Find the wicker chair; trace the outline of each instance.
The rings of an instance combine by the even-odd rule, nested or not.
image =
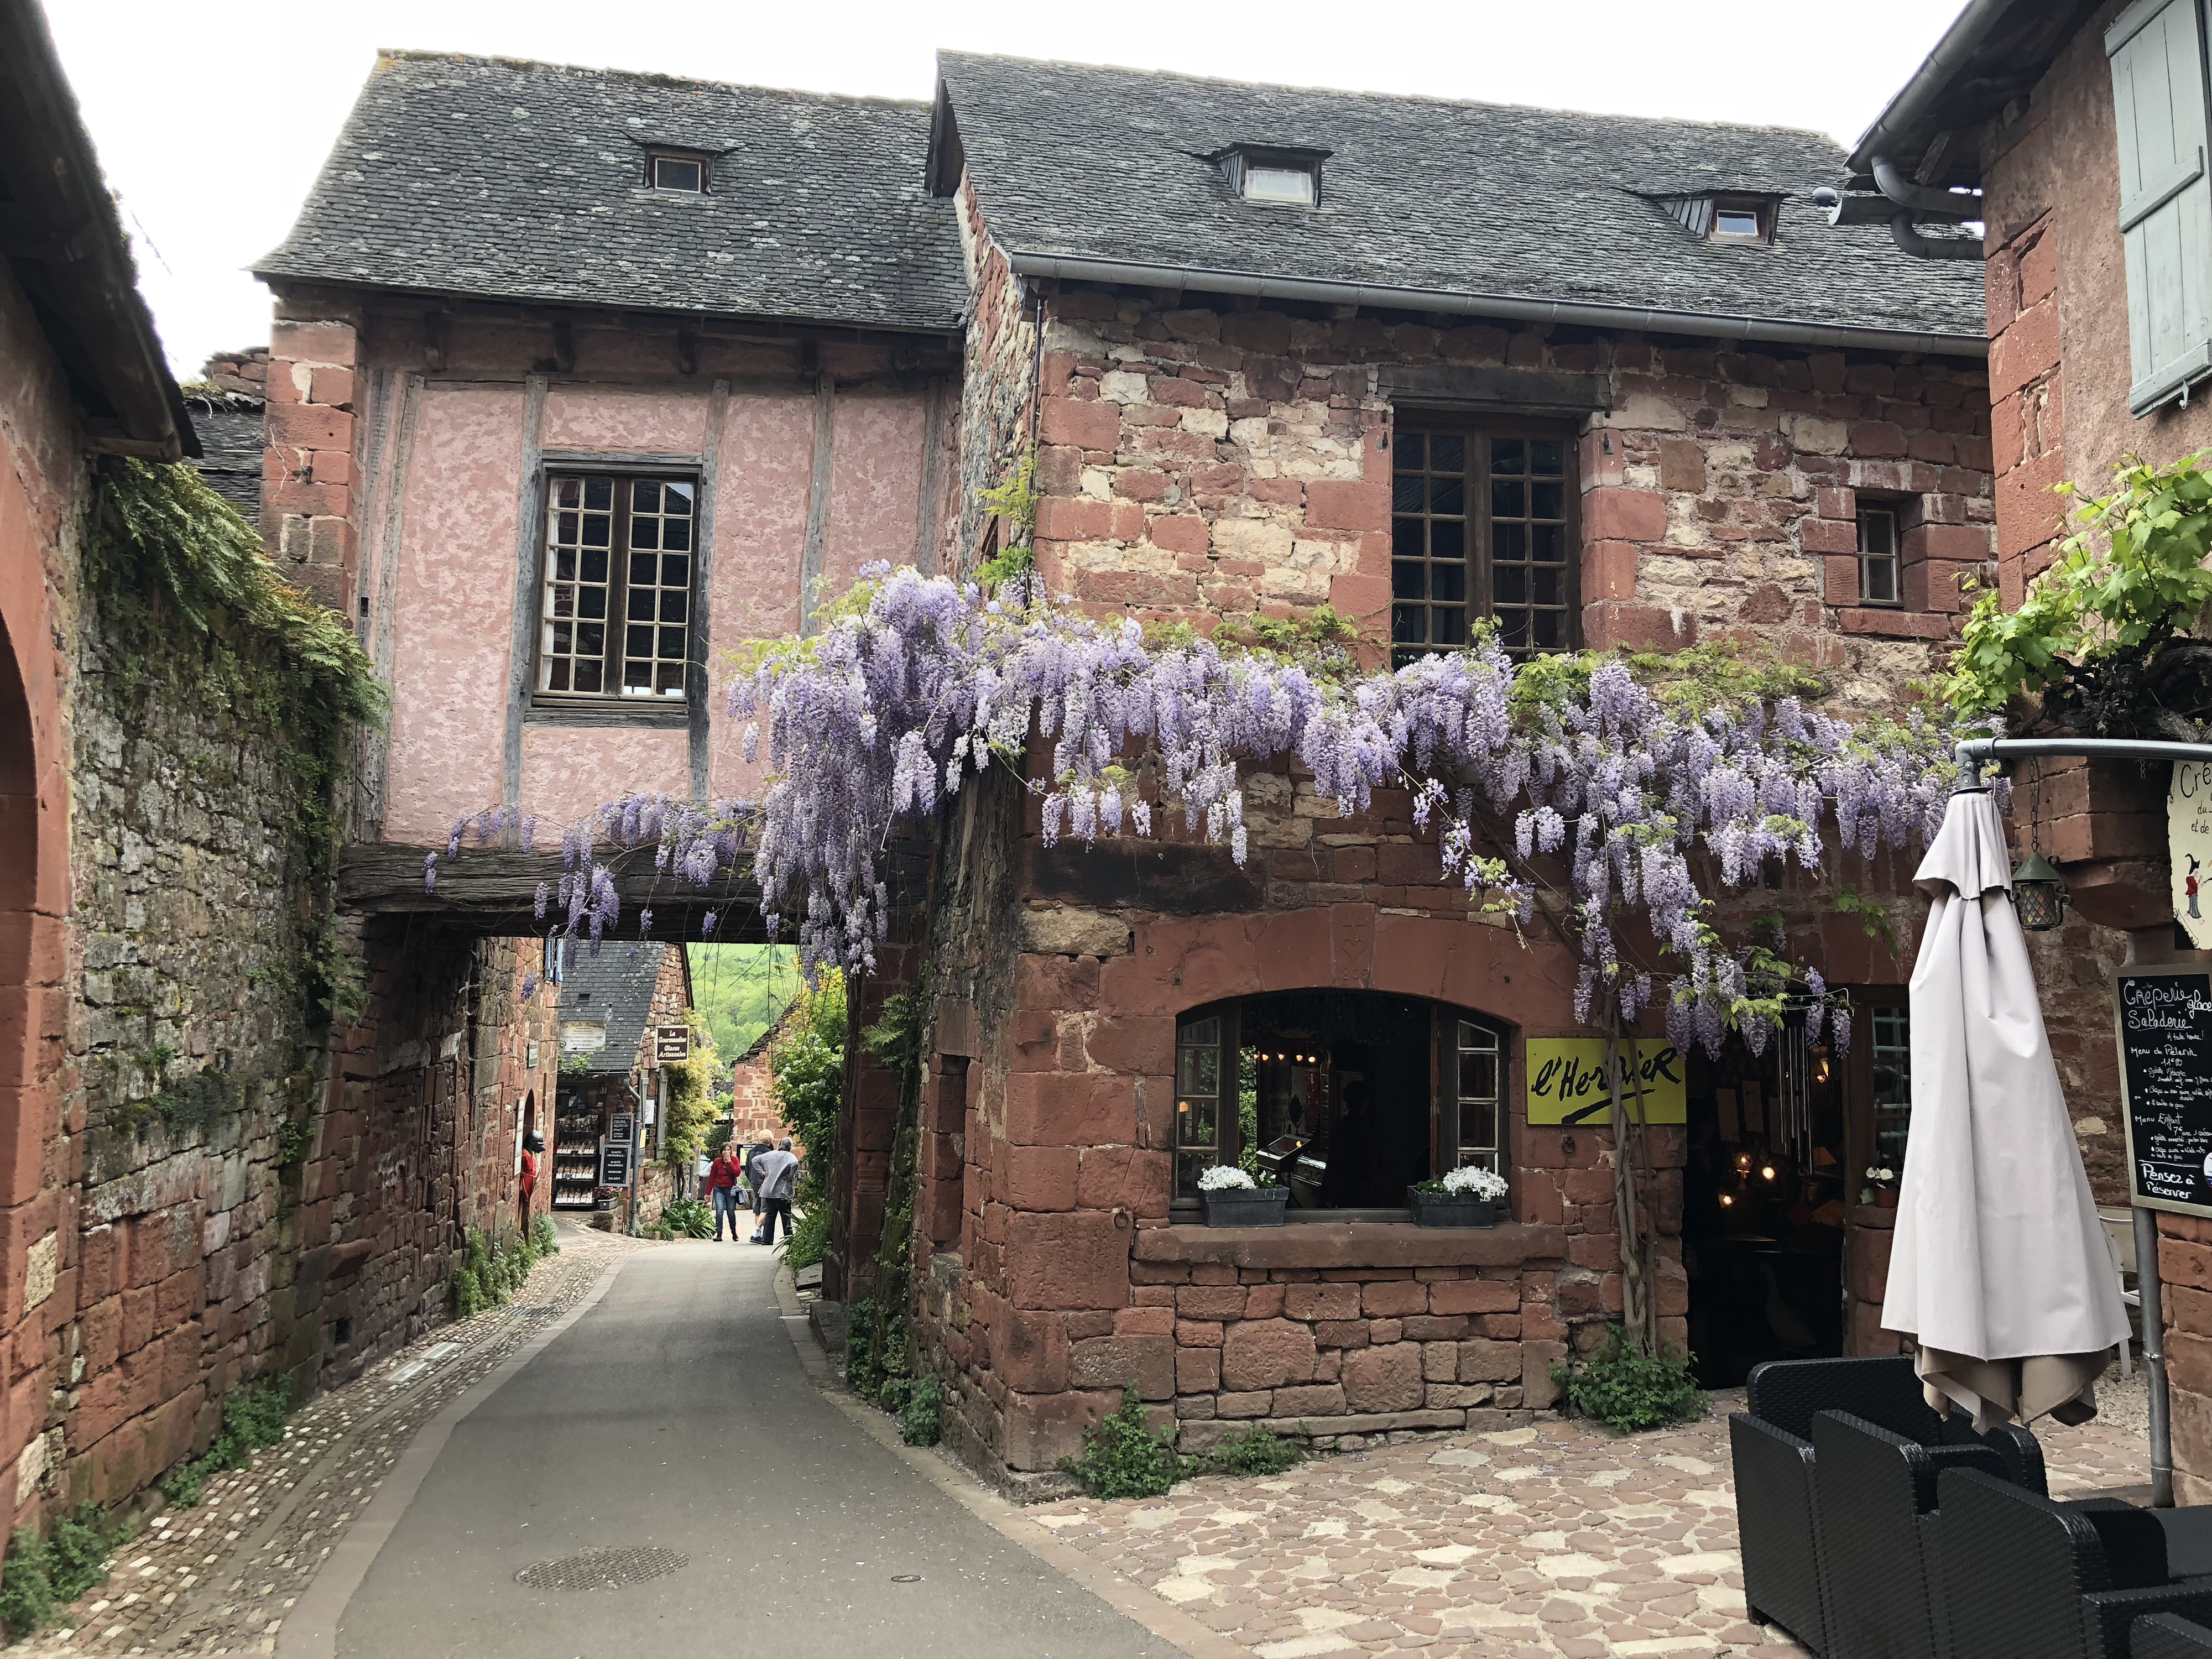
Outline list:
[[[1844,1411],[1923,1445],[1966,1443],[1977,1438],[1963,1413],[1945,1420],[1929,1407],[1909,1358],[1773,1361],[1753,1368],[1747,1382],[1747,1412],[1731,1416],[1730,1433],[1746,1597],[1751,1618],[1783,1626],[1815,1654],[1829,1653],[1821,1577],[1811,1424],[1817,1411]],[[2041,1449],[2032,1433],[2009,1425],[1986,1436],[2015,1482],[2039,1493],[2045,1490]]]
[[[2130,1630],[2130,1659],[2212,1659],[2212,1630],[2169,1613],[2136,1618]]]
[[[1997,1449],[1984,1444],[1927,1446],[1849,1413],[1824,1411],[1814,1414],[1812,1437],[1817,1459],[1816,1495],[1830,1651],[1839,1659],[1945,1659],[1951,1652],[1947,1606],[1938,1589],[1938,1475],[1943,1469],[1975,1468],[2002,1485],[2009,1473]]]
[[[1954,1659],[2126,1659],[2131,1650],[2131,1628],[2147,1615],[2172,1613],[2197,1622],[2212,1622],[2212,1574],[2172,1577],[2174,1562],[2204,1562],[2212,1510],[2147,1510],[2111,1498],[2059,1504],[1973,1470],[1954,1468],[1940,1476],[1942,1530],[1941,1581],[1952,1628]],[[2164,1654],[2193,1651],[2172,1646],[2173,1629],[2160,1629]]]

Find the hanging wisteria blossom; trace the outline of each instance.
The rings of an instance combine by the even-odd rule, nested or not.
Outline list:
[[[1716,897],[1790,863],[1814,869],[1829,842],[1865,855],[1925,842],[1939,825],[1954,773],[1947,715],[1855,724],[1803,708],[1794,697],[1663,701],[1615,657],[1565,675],[1515,663],[1492,641],[1373,673],[1193,638],[1152,645],[1133,621],[1100,622],[1021,581],[988,599],[974,586],[877,566],[817,636],[767,646],[727,692],[750,761],[765,742],[774,777],[762,802],[700,808],[660,795],[612,801],[562,836],[563,875],[537,902],[553,933],[598,940],[621,915],[614,878],[599,849],[655,846],[659,871],[701,886],[750,864],[771,935],[794,920],[805,963],[868,968],[890,920],[880,860],[897,821],[927,818],[996,757],[1019,771],[1032,730],[1051,745],[1048,775],[1026,783],[1042,799],[1044,840],[1151,834],[1156,803],[1243,862],[1248,847],[1240,767],[1292,760],[1344,813],[1364,811],[1379,788],[1409,789],[1417,823],[1436,826],[1444,869],[1489,906],[1530,921],[1541,890],[1582,953],[1577,1018],[1610,994],[1626,1020],[1662,1000],[1673,1039],[1715,1049],[1732,1026],[1758,1046],[1787,1001],[1847,1044],[1849,1017],[1816,975],[1795,974],[1770,950],[1723,942],[1713,924]],[[1619,923],[1637,910],[1678,971],[1658,979],[1620,957]],[[497,808],[455,826],[447,852],[510,831],[526,846],[534,823]]]

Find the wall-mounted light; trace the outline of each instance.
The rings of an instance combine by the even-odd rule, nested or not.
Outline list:
[[[1826,1046],[1818,1046],[1813,1050],[1814,1064],[1812,1070],[1812,1081],[1816,1085],[1825,1085],[1831,1079],[1831,1063],[1830,1052]]]
[[[2013,898],[2020,923],[2026,931],[2049,931],[2060,927],[2065,920],[2068,894],[2059,872],[2035,848],[2013,872]]]
[[[1760,1172],[1762,1178],[1769,1182],[1774,1181],[1777,1177],[1777,1172],[1774,1166],[1768,1164],[1762,1167]]]
[[[1725,1207],[1732,1207],[1734,1201],[1733,1194],[1723,1194],[1719,1196],[1719,1203]]]

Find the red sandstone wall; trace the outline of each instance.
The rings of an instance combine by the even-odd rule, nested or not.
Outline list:
[[[83,459],[63,377],[15,280],[0,269],[0,1246],[5,1253],[0,1293],[0,1508],[11,1522],[36,1494],[41,1475],[60,1449],[46,1434],[54,1373],[51,1333],[74,1313],[74,1297],[58,1297],[58,1230],[71,1222],[62,1103],[66,987],[82,969],[82,954],[65,927],[71,896],[65,710],[70,663],[61,642],[72,609],[69,585],[76,494]]]

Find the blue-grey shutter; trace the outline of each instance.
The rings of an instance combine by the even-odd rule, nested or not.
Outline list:
[[[2105,40],[2113,78],[2131,359],[2130,411],[2139,416],[2185,392],[2191,382],[2212,372],[2212,180],[2206,173],[2208,99],[2202,0],[2136,0],[2107,29]]]

